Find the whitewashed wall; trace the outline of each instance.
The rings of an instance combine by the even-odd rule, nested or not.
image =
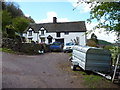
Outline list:
[[[69,32],[68,36],[67,34],[66,36],[65,33],[61,33],[61,37],[59,38],[64,38],[64,44],[69,43],[67,42],[72,42],[70,41],[76,39],[76,37],[79,37],[79,45],[84,45],[82,46],[86,45],[86,39],[85,32]],[[32,36],[28,36],[29,34],[29,33],[28,31],[26,35],[24,32],[23,36],[27,38],[34,38],[32,40],[36,42],[37,40],[40,44],[41,40],[39,36],[40,35],[42,36],[40,37],[45,37],[45,43],[48,43],[48,39],[47,38],[50,34],[53,38],[52,43],[55,42],[55,38],[57,38],[56,35],[56,33],[46,33],[46,30],[44,35],[41,35],[41,31],[40,30],[38,35],[38,33],[34,33],[34,31],[32,31]]]
[[[67,43],[71,41],[72,40],[76,39],[76,37],[79,37],[79,45],[84,45],[82,46],[86,45],[86,41],[85,32],[70,32],[69,35],[65,35],[64,33],[63,37],[65,38],[65,43]]]
[[[34,31],[32,31],[32,36],[29,36],[29,32],[25,33],[23,33],[23,37],[25,37],[27,41],[28,43],[29,41],[28,37],[29,38],[33,38],[31,39],[36,42],[37,40],[38,42],[38,33],[34,33]]]
[[[64,44],[69,43],[67,42],[72,42],[70,41],[76,39],[76,37],[79,37],[79,45],[84,45],[82,46],[86,45],[86,39],[85,32],[70,32],[68,33],[70,34],[66,35],[63,33],[61,33],[61,37],[59,38],[64,38]],[[56,33],[47,33],[47,36],[51,35],[54,39],[53,40],[54,43],[55,39],[56,37],[57,39],[56,34]]]

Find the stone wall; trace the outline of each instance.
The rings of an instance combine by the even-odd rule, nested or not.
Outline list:
[[[39,54],[38,50],[39,51],[49,52],[49,45],[43,44],[27,43],[21,43],[21,41],[19,40],[15,40],[8,38],[3,38],[2,41],[2,47],[4,48],[8,48],[18,52],[21,52],[29,54]]]

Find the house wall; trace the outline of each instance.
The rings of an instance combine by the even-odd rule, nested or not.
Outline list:
[[[62,33],[62,37],[66,38],[64,40],[65,44],[66,43],[73,41],[74,41],[74,38],[75,40],[78,36],[79,40],[79,45],[86,45],[86,39],[85,32],[70,32],[69,35],[64,35],[66,34]]]
[[[59,38],[64,38],[64,44],[69,43],[67,42],[71,42],[71,40],[75,41],[73,40],[77,38],[75,37],[79,37],[79,45],[86,45],[86,39],[85,32],[69,32],[68,36],[67,34],[66,36],[65,33],[61,33],[61,37]],[[59,37],[56,37],[56,33],[46,33],[46,36],[47,38],[50,34],[53,38],[52,42],[55,42],[55,39]],[[46,37],[46,43],[48,43],[48,41]]]
[[[37,40],[38,42],[38,33],[34,33],[36,32],[32,31],[32,36],[29,36],[29,30],[27,33],[23,33],[23,37],[25,37],[27,41],[28,42],[29,42],[29,38],[33,38],[31,39],[36,42]]]
[[[69,43],[67,42],[71,42],[71,40],[75,41],[73,40],[77,38],[75,37],[79,37],[79,45],[86,45],[86,39],[85,32],[69,32],[68,36],[67,34],[66,36],[65,33],[61,33],[61,37],[58,38],[64,38],[64,44]],[[44,35],[41,35],[41,31],[40,30],[38,35],[38,33],[34,33],[34,30],[32,33],[32,36],[28,36],[29,32],[28,31],[26,35],[24,32],[23,36],[26,37],[28,43],[28,38],[34,38],[32,40],[36,42],[37,40],[40,44],[41,40],[40,38],[41,37],[45,38],[45,43],[48,43],[48,39],[47,38],[50,34],[53,38],[52,43],[56,41],[54,40],[59,37],[56,37],[56,33],[52,32],[46,33],[46,30]],[[40,37],[38,36],[40,35]]]

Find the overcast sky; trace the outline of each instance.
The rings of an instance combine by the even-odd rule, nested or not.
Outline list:
[[[37,23],[43,23],[52,22],[53,17],[57,17],[57,21],[59,22],[63,22],[78,21],[86,21],[88,18],[89,20],[90,13],[89,15],[90,9],[89,7],[90,5],[84,3],[79,5],[73,12],[74,7],[78,6],[77,5],[76,2],[79,0],[6,0],[9,1],[13,1],[17,2],[20,7],[25,15],[27,16],[31,16],[35,21]],[[113,41],[117,38],[116,37],[115,33],[110,33],[109,35],[101,29],[102,30],[98,30],[98,28],[94,33],[97,35],[98,39],[105,40],[111,42],[115,42]],[[90,23],[92,24],[87,24],[87,22],[86,23],[86,27],[88,31],[92,29],[92,28],[98,23],[94,21],[94,22]],[[90,34],[86,36],[89,40],[91,34]],[[101,33],[98,31],[102,31]]]

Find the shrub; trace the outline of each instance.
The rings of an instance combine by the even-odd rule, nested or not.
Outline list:
[[[39,54],[39,52],[37,51],[41,50],[39,51],[49,52],[49,45],[45,44],[41,44],[29,43],[23,43],[19,40],[15,40],[7,38],[5,38],[1,41],[3,41],[2,46],[4,48],[12,49],[14,51],[22,52],[28,54]]]
[[[93,40],[88,40],[87,44],[85,45],[93,47],[97,47],[97,43]]]
[[[38,50],[41,50],[41,48],[42,50],[41,45],[37,44],[27,43],[22,43],[22,46],[20,52],[23,52],[29,54],[38,54]]]
[[[120,47],[116,46],[105,46],[104,49],[107,49],[111,51],[113,64],[115,64],[116,60],[117,60],[117,56],[120,52]]]

